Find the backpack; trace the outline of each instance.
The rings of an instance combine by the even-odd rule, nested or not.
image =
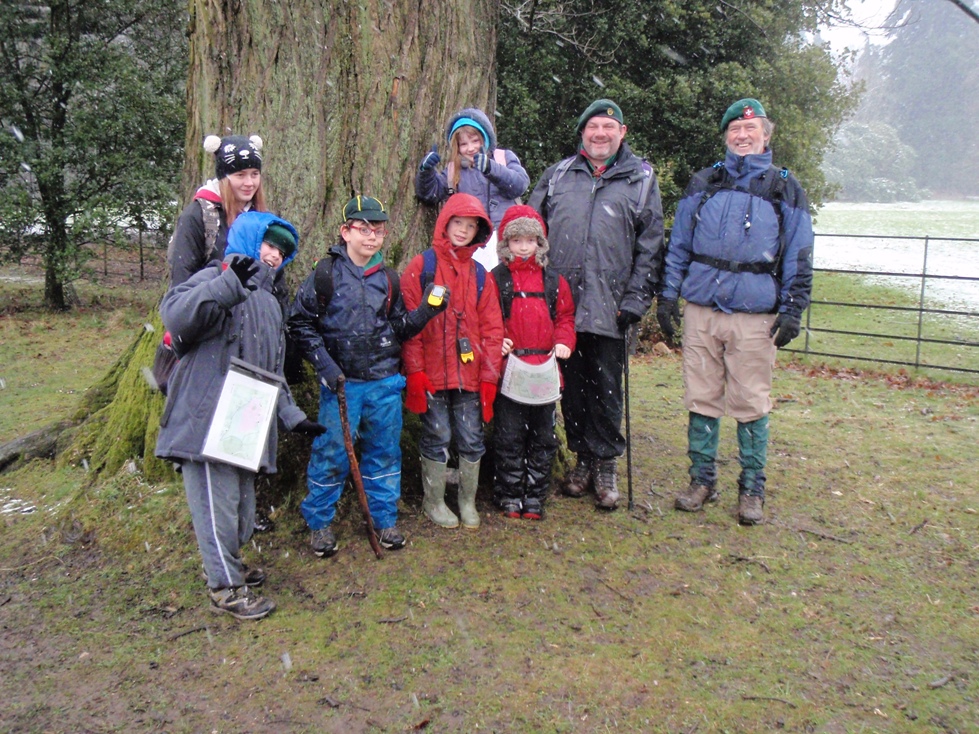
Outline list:
[[[205,263],[209,263],[213,258],[216,252],[216,246],[217,238],[220,226],[220,212],[217,203],[201,198],[195,200],[201,205],[205,234]]]
[[[331,300],[334,292],[333,270],[338,255],[331,253],[328,257],[320,259],[316,264],[314,270],[314,288],[317,299],[317,312],[320,317],[324,315]],[[394,305],[400,297],[400,280],[398,274],[392,269],[382,264],[380,268],[388,278],[388,293],[386,306],[389,317]]]
[[[546,301],[552,323],[557,319],[557,306],[560,280],[560,276],[555,270],[542,268],[544,288],[544,292],[522,291],[515,291],[512,276],[506,263],[501,263],[491,271],[498,286],[504,322],[510,319],[513,297],[526,298],[542,298]]]
[[[789,172],[787,168],[779,168],[772,166],[761,176],[751,180],[747,189],[734,183],[734,179],[724,166],[723,161],[717,161],[713,166],[692,219],[691,240],[700,218],[700,212],[703,207],[714,195],[723,190],[739,191],[763,199],[772,205],[778,220],[779,241],[776,257],[771,261],[741,263],[723,259],[694,254],[692,260],[718,269],[736,273],[745,273],[767,274],[777,277],[785,247],[784,223],[781,205],[786,191]]]
[[[421,290],[424,292],[428,285],[434,281],[437,265],[437,258],[434,250],[430,248],[422,252],[423,258],[423,267],[420,277]],[[474,260],[472,262],[476,267],[477,304],[481,298],[485,283],[487,271],[482,264]]]
[[[636,206],[640,209],[644,206],[652,186],[653,180],[653,167],[643,158],[641,161],[643,179],[638,200]],[[576,159],[577,155],[562,160],[557,166],[552,176],[548,182],[547,198],[549,199],[553,196],[557,182],[564,176]],[[630,183],[634,182],[630,179]]]

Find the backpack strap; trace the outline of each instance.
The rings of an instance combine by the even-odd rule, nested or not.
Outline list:
[[[205,264],[211,261],[215,257],[217,249],[217,239],[220,226],[220,211],[217,203],[203,198],[196,199],[201,208],[205,234],[205,243],[204,260]]]
[[[557,319],[557,305],[560,277],[556,271],[543,269],[544,291],[514,291],[513,279],[508,266],[505,262],[501,262],[492,271],[498,287],[501,307],[504,321],[510,320],[513,298],[540,298],[546,301],[552,323]]]
[[[575,161],[576,156],[572,156],[561,161],[557,166],[553,174],[548,182],[548,187],[547,198],[550,199],[553,195],[556,185]]]
[[[318,315],[323,317],[332,298],[334,291],[333,271],[337,256],[331,252],[328,256],[317,261],[314,272],[314,288],[317,299]],[[399,276],[394,270],[386,265],[382,264],[377,269],[382,270],[388,279],[388,293],[386,303],[386,310],[389,316],[401,293]],[[369,274],[365,272],[365,276]]]
[[[434,282],[437,266],[437,259],[434,249],[430,248],[422,252],[423,260],[423,267],[420,276],[420,285],[423,293],[430,283]],[[473,259],[471,262],[476,266],[477,304],[481,298],[485,284],[487,271],[483,265]]]
[[[739,191],[763,199],[771,204],[778,220],[779,242],[776,257],[770,262],[739,262],[693,254],[692,260],[718,269],[736,273],[759,273],[770,274],[778,281],[785,245],[785,239],[783,215],[781,204],[786,190],[789,173],[788,169],[772,166],[761,176],[751,180],[748,189],[735,185],[733,178],[724,165],[723,161],[718,161],[712,167],[711,173],[706,178],[705,187],[692,219],[691,241],[698,222],[701,210],[708,200],[720,191],[725,190]]]

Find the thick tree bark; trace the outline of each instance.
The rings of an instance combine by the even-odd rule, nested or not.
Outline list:
[[[193,0],[191,4],[191,56],[188,93],[187,159],[184,174],[185,200],[204,179],[213,175],[213,160],[200,146],[207,133],[260,134],[265,141],[263,173],[270,207],[295,224],[300,232],[300,263],[290,266],[295,283],[336,239],[342,205],[355,193],[372,194],[386,203],[391,216],[387,261],[398,268],[430,242],[430,214],[420,209],[413,192],[413,176],[420,157],[437,141],[444,150],[443,128],[447,116],[460,107],[476,105],[492,113],[495,102],[495,51],[499,0],[295,0],[283,4],[262,0]],[[93,393],[98,398],[87,408],[88,418],[74,429],[70,448],[58,455],[61,462],[79,463],[85,459],[93,472],[111,474],[135,458],[150,481],[173,475],[153,454],[163,399],[149,389],[143,376],[161,336],[158,315],[153,318],[157,331],[142,333]],[[303,453],[292,450],[292,437],[285,437],[279,475],[291,483],[302,479]],[[315,415],[315,392],[304,387],[293,392]]]
[[[200,147],[207,133],[261,134],[265,143],[263,170],[270,206],[300,229],[300,261],[308,263],[323,255],[327,247],[336,241],[342,205],[354,194],[370,194],[384,201],[391,215],[392,234],[387,239],[388,261],[397,267],[427,244],[430,232],[413,194],[413,178],[418,161],[435,141],[444,147],[443,127],[449,114],[462,106],[495,107],[495,53],[499,0],[401,0],[354,2],[343,0],[295,0],[289,3],[271,3],[260,0],[216,3],[196,0],[191,4],[191,84],[188,95],[187,162],[184,181],[187,194],[213,171],[213,163]]]

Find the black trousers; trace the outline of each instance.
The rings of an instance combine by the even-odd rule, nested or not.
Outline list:
[[[550,481],[551,469],[558,445],[554,428],[556,411],[555,405],[528,405],[516,402],[500,394],[494,403],[494,448],[495,460],[494,499],[498,502],[508,498],[533,498],[541,501],[545,499]]]
[[[621,432],[623,405],[624,339],[607,337],[588,333],[578,333],[576,349],[563,367],[565,385],[561,403],[569,449],[577,454],[586,453],[601,459],[614,459],[625,452],[625,439]]]

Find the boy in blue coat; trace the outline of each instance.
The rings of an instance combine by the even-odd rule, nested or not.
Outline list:
[[[276,273],[295,257],[299,237],[291,224],[267,212],[246,212],[238,217],[229,231],[224,261],[202,269],[166,293],[160,307],[163,323],[172,337],[172,346],[180,359],[172,375],[156,448],[156,456],[179,463],[206,574],[212,609],[243,619],[259,619],[275,609],[274,601],[254,594],[250,587],[262,585],[266,574],[259,568],[247,569],[239,554],[253,532],[255,508],[255,472],[208,458],[202,451],[232,357],[282,378],[285,338],[282,310],[272,291]],[[277,400],[277,418],[287,430],[315,436],[326,430],[308,419],[294,402],[283,378]],[[258,471],[269,474],[276,472],[277,425],[272,421]]]
[[[408,313],[401,297],[398,276],[383,264],[383,246],[388,215],[379,199],[358,195],[345,204],[339,241],[299,288],[289,318],[289,330],[304,356],[312,363],[321,387],[319,421],[330,428],[315,440],[307,472],[308,494],[300,508],[311,530],[312,551],[319,557],[331,557],[339,547],[332,526],[337,504],[350,470],[338,413],[337,384],[344,378],[349,424],[361,450],[360,467],[371,516],[380,544],[391,551],[404,547],[405,539],[396,527],[397,502],[400,497],[402,406],[401,394],[406,382],[401,372],[401,344],[416,334],[448,305],[448,292],[438,306],[429,305],[428,292],[419,307]]]

